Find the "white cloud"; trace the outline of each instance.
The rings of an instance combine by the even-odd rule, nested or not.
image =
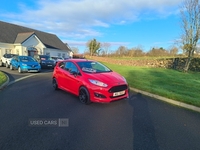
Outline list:
[[[18,21],[18,25],[19,24],[36,29],[38,29],[49,32],[53,32],[61,37],[76,39],[103,36],[103,34],[96,28],[109,28],[112,24],[116,24],[121,25],[132,22],[137,21],[142,18],[148,18],[151,11],[158,15],[167,16],[176,12],[176,7],[183,0],[119,0],[103,0],[99,1],[89,0],[39,0],[36,2],[36,7],[32,8],[27,4],[20,2],[19,5],[21,9],[21,14],[8,14],[9,16]]]

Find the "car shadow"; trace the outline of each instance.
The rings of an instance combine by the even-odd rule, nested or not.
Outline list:
[[[151,119],[150,113],[147,100],[142,94],[138,93],[131,93],[131,95],[129,99],[129,104],[132,106],[133,110],[132,121],[133,139],[133,147],[134,149],[147,150],[159,150],[159,147],[156,138],[155,134],[155,130],[153,122]]]

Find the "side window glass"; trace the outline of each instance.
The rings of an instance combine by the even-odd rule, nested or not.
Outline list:
[[[60,68],[64,69],[65,63],[64,62],[60,62],[59,65]]]
[[[17,61],[18,57],[16,57],[12,58],[16,61]]]
[[[72,63],[72,67],[71,72],[75,72],[78,73],[78,69],[75,64]]]
[[[64,69],[69,72],[70,72],[71,66],[71,62],[66,62],[65,65]]]
[[[71,62],[67,62],[65,65],[65,69],[69,72],[78,72],[78,70],[76,66],[74,66],[76,65]]]

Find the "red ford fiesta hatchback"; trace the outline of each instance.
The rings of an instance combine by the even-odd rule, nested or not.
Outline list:
[[[125,78],[117,73],[109,69],[109,68],[102,64],[98,62],[90,60],[82,59],[69,59],[64,61],[58,62],[54,69],[53,75],[53,79],[52,83],[55,90],[60,89],[65,90],[78,96],[81,103],[88,104],[92,102],[109,102],[117,100],[122,99],[128,98],[129,94],[128,93],[128,83],[127,83]]]

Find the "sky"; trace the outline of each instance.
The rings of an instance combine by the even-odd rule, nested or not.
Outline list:
[[[69,47],[75,47],[79,49],[79,53],[86,51],[86,43],[94,38],[101,43],[110,43],[109,51],[113,52],[120,46],[124,46],[129,49],[139,47],[143,49],[143,51],[148,51],[154,47],[159,48],[161,47],[167,49],[173,46],[180,37],[181,33],[179,8],[183,0],[101,0],[97,1],[91,0],[17,0],[13,1],[9,0],[1,0],[0,9],[0,20],[6,22],[15,24],[54,34],[56,34],[64,43],[68,43]]]

